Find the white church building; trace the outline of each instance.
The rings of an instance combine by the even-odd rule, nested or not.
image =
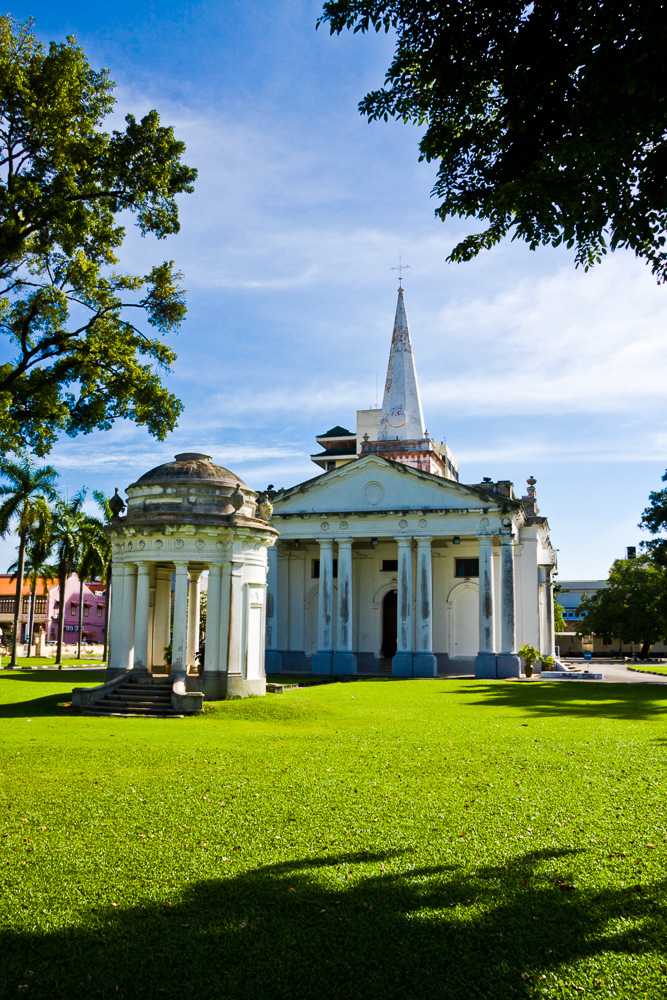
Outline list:
[[[461,484],[456,460],[446,445],[431,438],[426,430],[404,302],[403,288],[399,292],[382,408],[358,411],[355,432],[338,425],[316,439],[322,450],[311,457],[323,473],[273,496],[273,526],[280,532],[278,544],[269,550],[266,669],[272,673],[312,669],[314,673],[337,675],[390,673],[401,677],[433,677],[439,674],[466,673],[486,678],[519,676],[522,666],[516,650],[528,642],[546,655],[554,654],[553,575],[556,560],[547,519],[539,514],[534,479],[530,478],[525,496],[517,497],[509,480]]]

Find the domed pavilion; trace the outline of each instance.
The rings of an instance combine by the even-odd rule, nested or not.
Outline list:
[[[130,675],[143,682],[170,673],[173,691],[202,691],[211,699],[265,694],[264,645],[266,606],[267,549],[274,544],[278,532],[269,524],[271,505],[265,495],[258,495],[230,470],[214,463],[209,455],[186,452],[144,474],[127,489],[127,505],[117,492],[111,500],[113,518],[109,530],[112,546],[112,588],[108,680]],[[204,650],[199,649],[200,619],[200,586],[204,572],[209,572]]]

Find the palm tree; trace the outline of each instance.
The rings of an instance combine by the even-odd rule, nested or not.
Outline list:
[[[57,576],[57,568],[47,562],[52,546],[52,512],[48,509],[48,518],[41,522],[40,530],[32,533],[27,543],[24,570],[24,578],[30,581],[29,619],[27,633],[26,656],[30,656],[30,648],[33,636],[37,589],[40,580],[44,585],[44,593],[48,595],[48,583]],[[18,571],[18,561],[9,567],[8,571],[14,578]]]
[[[16,667],[17,646],[19,635],[26,548],[29,535],[39,524],[40,520],[46,520],[47,501],[56,498],[55,481],[58,473],[51,465],[37,468],[27,459],[13,460],[5,457],[0,459],[0,475],[6,481],[0,484],[0,498],[5,498],[0,505],[0,537],[5,537],[15,525],[18,532],[19,540],[16,581],[16,600],[14,612],[12,646],[9,669]]]
[[[80,539],[80,545],[76,570],[79,578],[79,618],[77,658],[81,658],[82,637],[84,613],[84,583],[86,579],[98,578],[106,574],[110,559],[110,543],[101,520],[91,516],[86,516],[81,528]]]
[[[109,642],[109,619],[112,583],[112,568],[111,547],[108,541],[108,550],[105,579],[106,587],[105,609],[104,620],[104,636],[103,663],[107,662]],[[113,512],[108,497],[101,491],[97,490],[93,490],[93,496],[102,515],[102,520],[105,527],[109,526],[113,518]]]
[[[70,500],[59,499],[56,503],[54,525],[54,545],[58,570],[59,592],[59,604],[57,634],[56,665],[62,670],[62,652],[63,648],[67,577],[75,571],[80,558],[81,536],[86,518],[82,508],[85,497],[85,490],[81,490]]]

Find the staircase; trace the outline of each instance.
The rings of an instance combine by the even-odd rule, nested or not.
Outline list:
[[[132,679],[128,678],[106,692],[101,699],[83,709],[82,714],[88,716],[125,716],[170,718],[183,718],[182,714],[171,706],[171,678],[157,681]]]

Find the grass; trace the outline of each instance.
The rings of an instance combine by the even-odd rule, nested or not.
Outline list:
[[[660,665],[652,666],[646,665],[648,666],[630,666],[628,669],[635,672],[667,676],[667,665]]]
[[[17,656],[17,668],[36,667],[46,667],[55,665],[56,661],[55,656],[49,657],[39,657],[35,656],[29,657],[21,656]],[[92,664],[102,666],[102,656],[92,656],[72,657],[63,657],[62,662],[64,666],[84,666]],[[1,661],[5,668],[9,659],[9,654],[3,654]]]
[[[364,682],[315,686],[257,699],[217,704],[202,716],[186,720],[98,719],[73,716],[67,704],[71,683],[89,682],[90,672],[64,676],[49,671],[0,676],[2,771],[1,997],[61,998],[206,998],[211,1000],[369,998],[450,1000],[600,997],[655,1000],[667,987],[665,898],[666,828],[663,777],[667,692],[657,685],[588,685],[585,691],[564,685],[446,681]]]

